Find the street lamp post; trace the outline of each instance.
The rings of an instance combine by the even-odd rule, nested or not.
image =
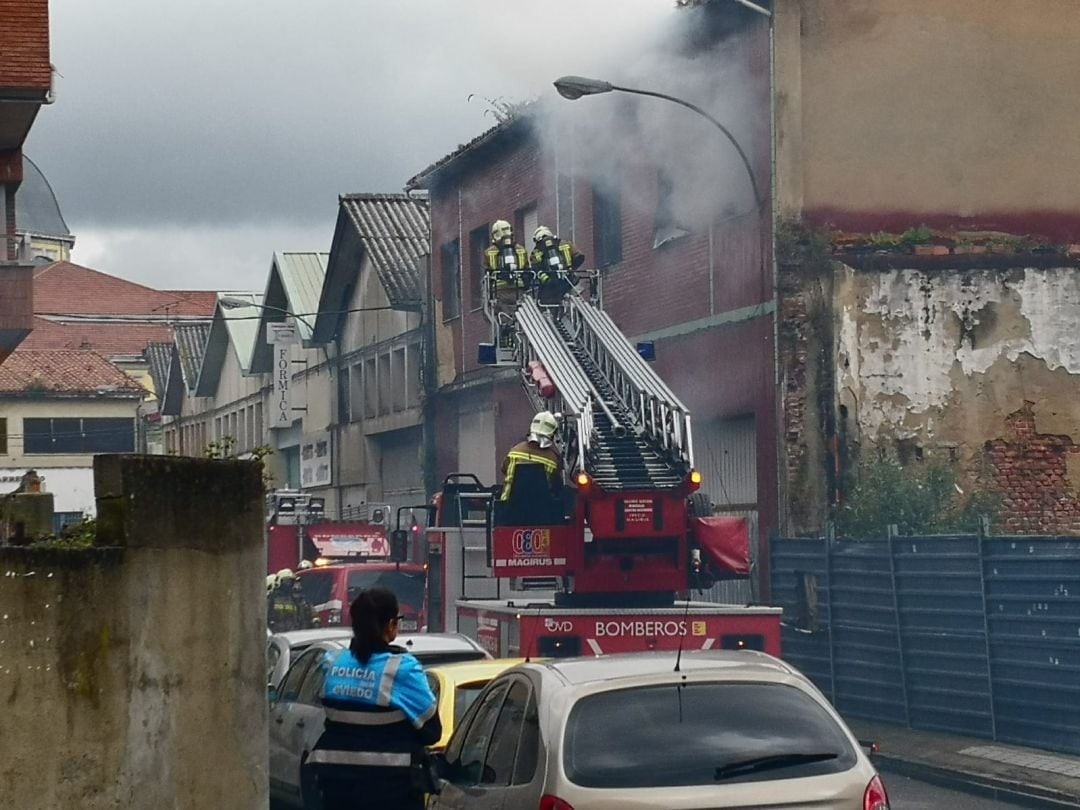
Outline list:
[[[660,92],[615,85],[606,81],[577,76],[564,76],[554,82],[555,87],[561,96],[569,100],[577,100],[583,96],[601,94],[611,92],[618,92],[658,98],[680,105],[691,110],[707,120],[722,132],[736,150],[747,173],[753,192],[756,208],[760,209],[764,202],[760,192],[756,176],[749,159],[742,147],[728,128],[710,114],[698,106],[686,100]]]
[[[282,313],[287,317],[291,317],[307,326],[310,331],[314,332],[314,326],[303,316],[281,307],[251,302],[239,297],[227,296],[220,297],[218,302],[223,308],[228,309],[254,308],[266,311]]]

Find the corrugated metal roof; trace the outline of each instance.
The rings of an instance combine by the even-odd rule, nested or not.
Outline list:
[[[312,335],[311,324],[318,310],[320,297],[329,259],[329,253],[313,252],[275,252],[274,257],[274,267],[271,272],[278,271],[287,299],[287,309],[291,312],[305,317],[296,320],[297,330],[302,340],[310,342]]]
[[[341,206],[347,212],[386,291],[392,306],[406,308],[418,308],[422,298],[422,284],[420,274],[420,258],[428,254],[430,247],[430,215],[426,198],[399,194],[352,194],[341,197]]]
[[[189,391],[193,391],[195,386],[203,359],[210,330],[210,322],[179,324],[174,327],[174,341],[179,357],[180,369],[184,384]]]
[[[218,299],[226,297],[250,301],[253,306],[230,309],[219,306],[218,313],[223,317],[230,341],[236,353],[241,370],[245,374],[249,371],[252,352],[258,337],[258,331],[263,311],[262,305],[265,296],[261,293],[222,293]]]
[[[174,345],[172,342],[153,342],[146,345],[145,353],[156,397],[161,401],[167,388],[168,377]]]
[[[227,308],[218,304],[209,330],[201,363],[196,376],[195,396],[204,397],[215,396],[219,379],[230,345],[235,353],[242,372],[247,375],[262,313],[263,294],[247,292],[219,292],[219,299],[227,298],[250,302],[250,306]]]

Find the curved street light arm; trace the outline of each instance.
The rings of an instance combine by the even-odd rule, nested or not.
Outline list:
[[[730,130],[708,112],[693,103],[664,93],[612,85],[611,90],[659,98],[681,105],[695,112],[709,121],[722,132],[736,150],[744,166],[751,184],[756,206],[760,209],[764,202],[760,192],[756,177],[749,159],[741,146]]]

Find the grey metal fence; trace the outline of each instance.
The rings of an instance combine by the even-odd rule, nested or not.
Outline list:
[[[899,536],[892,533],[881,539],[773,539],[771,543],[772,601],[784,607],[783,656],[813,679],[843,714],[1080,754],[1080,539],[1052,537],[951,536]]]

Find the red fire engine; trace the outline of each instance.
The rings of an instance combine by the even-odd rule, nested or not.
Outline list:
[[[523,386],[534,408],[563,414],[557,442],[571,481],[560,493],[552,493],[542,466],[519,463],[508,493],[464,473],[449,476],[437,498],[427,535],[430,569],[428,619],[430,629],[458,630],[474,636],[494,654],[552,656],[685,647],[755,648],[779,655],[780,609],[687,600],[692,591],[709,587],[715,578],[749,578],[748,532],[745,518],[715,517],[700,491],[701,475],[693,466],[690,413],[599,305],[599,295],[589,302],[575,291],[555,306],[544,306],[525,295],[509,320],[491,312],[494,342],[481,346],[481,360],[520,368]],[[408,532],[398,529],[394,541],[405,544]]]

